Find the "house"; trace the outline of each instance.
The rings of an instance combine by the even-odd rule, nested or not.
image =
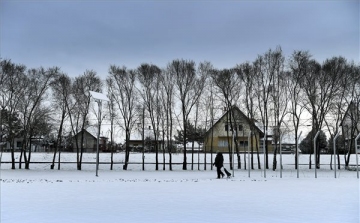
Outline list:
[[[91,133],[84,129],[83,130],[79,132],[74,136],[72,138],[72,152],[76,152],[77,151],[77,147],[76,142],[78,142],[78,147],[81,148],[81,135],[82,131],[84,133],[83,144],[83,151],[86,152],[96,152],[97,150],[97,137],[93,136]],[[106,147],[107,142],[107,138],[105,137],[100,137],[99,144],[99,151],[102,152],[106,152],[107,150],[107,145]]]
[[[50,144],[48,143],[46,144],[43,137],[32,137],[31,140],[30,147],[32,152],[48,152]],[[4,148],[3,149],[4,152],[10,152],[13,148],[14,150],[16,152],[20,152],[23,146],[23,138],[22,138],[16,137],[18,138],[14,138],[13,145],[13,147],[12,149],[9,141],[5,142],[2,143]]]
[[[355,141],[356,136],[360,133],[360,101],[355,102],[353,100],[349,105],[345,113],[340,125],[342,128],[342,132],[345,142],[345,146],[350,146],[351,150],[349,151],[354,152],[355,144],[354,139]],[[360,153],[360,140],[358,140],[358,153]]]
[[[237,140],[240,152],[248,151],[248,138],[251,130],[252,133],[250,141],[251,141],[251,150],[255,152],[259,148],[259,152],[263,152],[263,140],[264,134],[260,128],[251,120],[237,107],[233,107],[224,114],[205,134],[204,145],[204,149],[208,152],[214,152],[218,151],[223,152],[229,152],[229,149],[235,148],[234,139]],[[268,146],[268,151],[271,152],[271,140],[266,139],[266,142]],[[237,136],[233,135],[237,133]]]
[[[4,146],[3,151],[5,152],[9,152],[13,149],[14,149],[15,153],[16,152],[21,151],[23,142],[23,139],[21,138],[15,138],[13,144],[13,146],[14,148],[11,148],[11,146],[9,142],[4,142],[5,145]]]

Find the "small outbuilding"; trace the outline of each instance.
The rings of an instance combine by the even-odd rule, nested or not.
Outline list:
[[[96,137],[86,130],[84,129],[76,134],[76,135],[72,137],[72,152],[76,152],[77,150],[77,145],[80,149],[81,147],[81,141],[82,143],[84,152],[96,152],[97,150],[97,137]],[[100,137],[99,144],[99,151],[102,152],[106,152],[107,150],[107,145],[106,147],[107,142],[107,138],[105,137]],[[83,134],[83,140],[82,137],[82,132]]]

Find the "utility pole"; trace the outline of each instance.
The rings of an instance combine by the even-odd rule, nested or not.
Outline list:
[[[142,148],[143,146],[142,155],[142,162],[143,160],[142,166],[142,170],[145,170],[144,162],[145,158],[144,152],[145,148],[144,133],[144,125],[145,125],[144,121],[145,117],[144,118],[145,111],[145,107],[143,104],[142,115]]]
[[[95,100],[98,104],[98,126],[97,143],[97,148],[96,165],[96,177],[98,177],[99,159],[99,147],[100,135],[101,123],[102,119],[101,115],[102,101],[109,101],[109,99],[104,94],[92,91],[89,91],[91,95]]]

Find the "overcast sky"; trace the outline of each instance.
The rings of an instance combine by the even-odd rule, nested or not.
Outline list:
[[[359,0],[347,1],[241,1],[136,1],[64,0],[48,1],[43,0],[33,1],[0,0],[0,18],[1,32],[0,46],[1,58],[24,64],[29,68],[58,66],[72,77],[82,74],[87,69],[93,69],[103,78],[107,77],[109,64],[134,68],[145,62],[164,67],[172,60],[180,58],[193,60],[197,63],[209,60],[216,68],[229,68],[246,61],[254,61],[259,54],[263,54],[269,49],[280,45],[288,58],[294,50],[307,50],[320,62],[333,56],[342,56],[351,61],[359,62]]]

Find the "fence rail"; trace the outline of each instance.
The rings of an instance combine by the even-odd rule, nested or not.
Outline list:
[[[52,164],[53,162],[47,161],[36,161],[32,162],[31,160],[30,164]],[[78,163],[73,161],[71,162],[64,161],[59,163],[62,164],[76,164]],[[128,162],[128,165],[132,165],[131,164],[135,165],[144,164],[141,162]],[[144,162],[145,165],[155,165],[156,163],[154,162]],[[172,165],[183,165],[183,162],[173,162]],[[112,163],[110,162],[99,162],[99,164],[107,165],[108,164],[109,165]],[[96,162],[80,162],[83,164],[96,164]],[[1,164],[7,164],[12,163],[11,161],[2,161]],[[201,163],[195,162],[194,161],[194,165],[199,165],[197,164],[203,165],[206,163],[200,162]],[[125,164],[125,162],[113,162],[112,164]],[[283,166],[293,166],[296,164],[283,164]],[[300,166],[307,166],[310,164],[297,164]],[[322,166],[327,166],[330,164],[319,164]],[[349,166],[356,166],[356,164],[349,164]],[[13,162],[16,164],[19,164],[20,162],[18,161]],[[166,161],[165,165],[169,165],[171,163],[167,162]],[[163,165],[164,164],[163,162],[159,162],[157,163]],[[188,161],[187,165],[191,165],[192,164],[191,162],[189,163]],[[345,166],[345,164],[340,164],[340,166]],[[23,161],[20,163],[24,164],[26,163]],[[58,164],[59,162],[54,162],[55,163],[53,164]],[[209,165],[212,163],[208,162],[207,165]],[[223,163],[226,164],[231,164],[229,163]]]

